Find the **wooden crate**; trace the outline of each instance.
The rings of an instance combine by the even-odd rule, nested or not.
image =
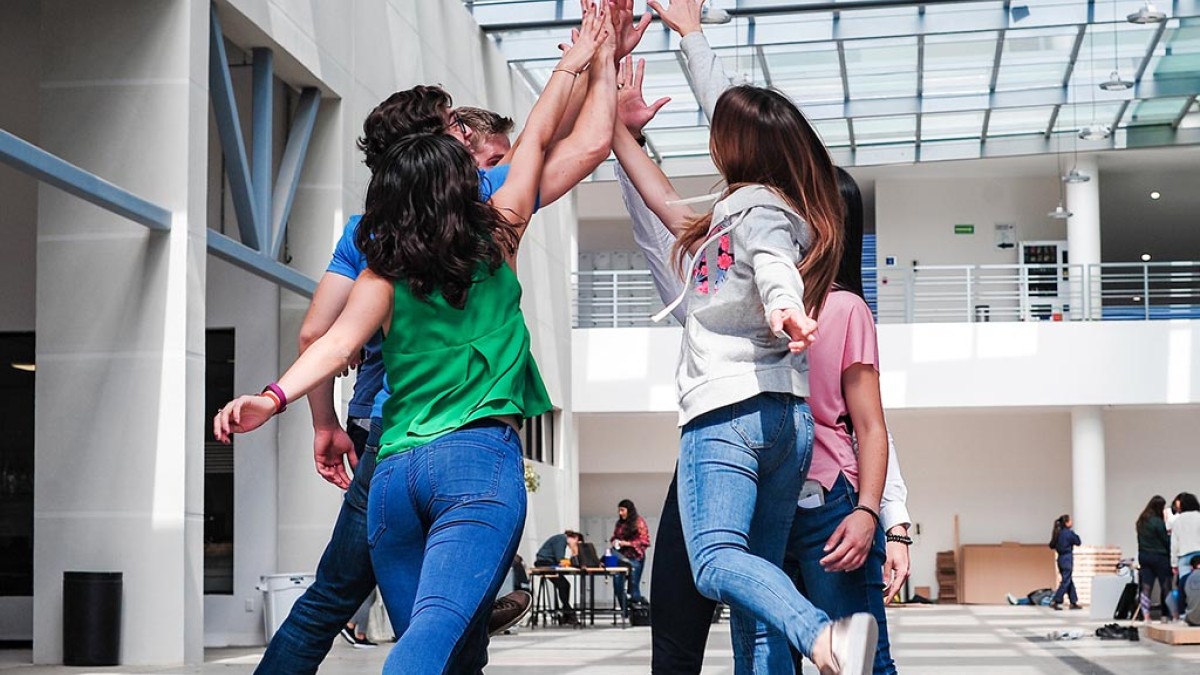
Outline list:
[[[1073,578],[1079,597],[1080,605],[1091,605],[1091,594],[1092,578],[1096,576],[1113,575],[1116,571],[1116,565],[1121,559],[1121,550],[1117,547],[1080,546],[1075,549]]]
[[[957,604],[959,600],[958,595],[958,580],[956,559],[954,551],[943,551],[936,554],[936,578],[938,585],[937,603],[942,604]]]
[[[1191,645],[1200,644],[1200,628],[1177,623],[1171,624],[1148,624],[1144,626],[1144,633],[1150,639],[1170,645]]]

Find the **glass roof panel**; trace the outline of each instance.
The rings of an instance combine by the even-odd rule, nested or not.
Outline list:
[[[1200,23],[1192,22],[1182,26],[1179,20],[1171,20],[1168,27],[1155,51],[1144,77],[1149,78],[1194,77],[1200,76]]]
[[[1026,134],[1035,133],[1045,133],[1054,109],[1053,105],[1052,106],[1031,107],[992,110],[987,129],[988,137]]]
[[[873,145],[910,142],[915,141],[916,125],[916,115],[901,115],[895,116],[857,119],[853,121],[856,145]]]
[[[849,96],[853,98],[883,98],[901,96],[915,96],[917,89],[917,39],[913,37],[847,41],[844,47]]]
[[[1012,30],[1006,34],[997,82],[997,90],[1017,90],[1038,87],[1060,86],[1063,82],[1079,29],[1072,27],[1039,28],[1038,29]]]
[[[850,145],[848,124],[845,119],[834,119],[830,120],[813,121],[813,126],[826,146],[831,147],[849,146]]]
[[[1122,102],[1116,101],[1070,104],[1061,106],[1058,117],[1055,122],[1054,132],[1076,131],[1083,127],[1094,123],[1103,124],[1112,124],[1122,107]]]
[[[971,138],[977,138],[981,133],[984,116],[984,111],[974,111],[959,113],[937,113],[923,115],[921,119],[921,140],[941,140]]]
[[[1166,98],[1136,101],[1127,113],[1123,122],[1125,126],[1141,126],[1161,124],[1171,124],[1177,119],[1190,99],[1185,97]]]
[[[1072,75],[1071,84],[1075,86],[1092,87],[1108,80],[1114,69],[1124,78],[1129,80],[1133,78],[1145,57],[1154,32],[1146,27],[1127,23],[1090,26],[1086,31]],[[1114,40],[1114,26],[1116,31]]]
[[[763,53],[773,85],[802,105],[820,103],[840,102],[845,99],[837,52],[827,45],[807,45],[764,47]]]
[[[945,35],[930,35],[925,38],[924,51],[922,91],[928,96],[986,93],[989,89],[992,68],[995,55],[997,31]]]
[[[646,134],[655,151],[662,157],[676,157],[706,155],[709,151],[709,130],[706,126],[696,128],[647,130]]]

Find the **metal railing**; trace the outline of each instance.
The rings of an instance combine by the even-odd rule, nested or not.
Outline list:
[[[1150,262],[1146,263],[979,265],[864,268],[864,277],[875,280],[873,310],[879,323],[919,323],[1200,319],[1200,262]],[[664,307],[649,272],[644,270],[584,271],[575,275],[575,327],[619,327],[679,324],[672,319],[654,325],[649,317]]]

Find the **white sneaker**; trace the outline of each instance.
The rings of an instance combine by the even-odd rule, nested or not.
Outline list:
[[[868,613],[858,613],[834,622],[831,627],[832,650],[836,664],[838,675],[871,675],[878,638],[878,626],[875,617]]]

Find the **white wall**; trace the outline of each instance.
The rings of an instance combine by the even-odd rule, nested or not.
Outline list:
[[[1009,264],[1017,262],[1016,249],[999,249],[995,247],[993,230],[996,223],[1016,224],[1016,240],[1066,240],[1065,223],[1047,218],[1046,213],[1054,208],[1058,201],[1059,180],[1052,174],[1014,178],[934,178],[912,179],[884,178],[876,182],[876,224],[878,256],[881,266],[887,256],[894,256],[898,267],[910,267],[915,259],[920,265]],[[954,224],[975,224],[975,235],[954,235]]]
[[[1200,402],[1200,321],[1153,321],[1143,322],[920,324],[887,324],[878,327],[882,369],[881,382],[884,403],[889,409],[956,407],[1179,404]],[[631,412],[669,412],[677,409],[674,378],[681,335],[680,328],[658,327],[574,330],[574,385],[576,411],[588,413]]]

